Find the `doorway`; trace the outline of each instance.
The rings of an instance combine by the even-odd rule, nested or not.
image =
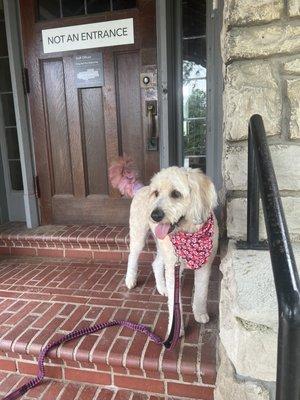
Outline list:
[[[28,92],[37,175],[37,182],[42,224],[57,223],[104,223],[123,224],[128,222],[130,200],[121,198],[111,187],[108,180],[108,166],[120,155],[127,154],[133,158],[140,172],[142,180],[146,183],[159,168],[159,149],[157,145],[157,129],[155,104],[157,99],[156,66],[155,0],[122,1],[118,0],[99,1],[79,0],[74,1],[58,0],[19,0],[25,61],[28,78]],[[44,53],[42,38],[42,30],[117,20],[133,18],[134,34],[134,44],[70,51]],[[81,57],[99,58],[103,74],[103,83],[83,86],[78,85],[76,70],[76,60]]]

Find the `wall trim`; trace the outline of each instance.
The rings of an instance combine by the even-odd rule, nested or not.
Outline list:
[[[222,164],[223,140],[223,103],[222,99],[223,95],[223,62],[221,52],[221,35],[223,15],[224,0],[219,0],[216,7],[214,9],[214,2],[207,0],[207,10],[206,27],[208,40],[207,53],[207,127],[206,154],[206,174],[211,177],[216,187],[217,191],[221,191],[223,187]]]
[[[156,0],[156,21],[157,43],[157,68],[158,72],[157,77],[158,112],[159,145],[160,153],[160,168],[164,168],[168,167],[170,162],[169,157],[169,120],[168,115],[169,111],[168,92],[168,77],[167,40],[167,28],[166,24],[167,6],[167,0]]]
[[[0,224],[7,222],[9,217],[8,216],[8,209],[6,193],[6,188],[4,176],[3,162],[2,158],[1,149],[0,147]],[[0,129],[1,131],[1,127],[0,125]]]

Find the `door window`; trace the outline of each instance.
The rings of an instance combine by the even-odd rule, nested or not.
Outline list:
[[[183,100],[183,136],[184,166],[199,167],[205,170],[206,142],[206,111],[207,107],[206,92],[206,0],[182,0],[182,42]]]
[[[67,17],[86,15],[110,11],[116,11],[118,10],[136,8],[136,0],[38,0],[37,6],[38,12],[38,20],[49,20]]]

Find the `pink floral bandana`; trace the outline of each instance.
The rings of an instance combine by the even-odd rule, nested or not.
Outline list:
[[[207,262],[207,260],[211,254],[213,246],[213,239],[214,223],[213,214],[211,214],[208,219],[205,223],[199,230],[194,233],[189,233],[181,231],[169,236],[175,249],[176,255],[186,261],[187,267],[193,270],[199,269],[201,266]]]

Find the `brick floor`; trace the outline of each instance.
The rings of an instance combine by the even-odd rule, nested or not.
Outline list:
[[[140,265],[137,288],[129,292],[124,284],[125,265],[121,263],[51,259],[52,258],[1,256],[0,261],[0,370],[13,373],[35,374],[37,357],[40,350],[49,340],[56,339],[73,330],[112,319],[124,319],[148,325],[158,334],[164,337],[166,333],[167,319],[167,310],[166,299],[156,292],[150,264]],[[119,389],[134,390],[150,393],[156,396],[178,396],[193,399],[212,400],[216,373],[215,346],[218,324],[218,307],[219,273],[217,265],[214,265],[210,286],[208,306],[211,320],[207,325],[199,325],[194,320],[191,309],[192,271],[186,271],[183,278],[182,294],[185,325],[185,336],[174,351],[170,352],[150,341],[140,333],[134,333],[126,328],[114,327],[63,345],[57,350],[53,350],[47,360],[46,376],[56,379],[60,379],[65,391],[73,390],[70,382],[119,387]],[[63,395],[58,399],[84,398],[78,396],[79,390],[83,390],[81,385],[75,394]],[[138,398],[129,391],[131,398]],[[114,399],[121,398],[114,392]]]

